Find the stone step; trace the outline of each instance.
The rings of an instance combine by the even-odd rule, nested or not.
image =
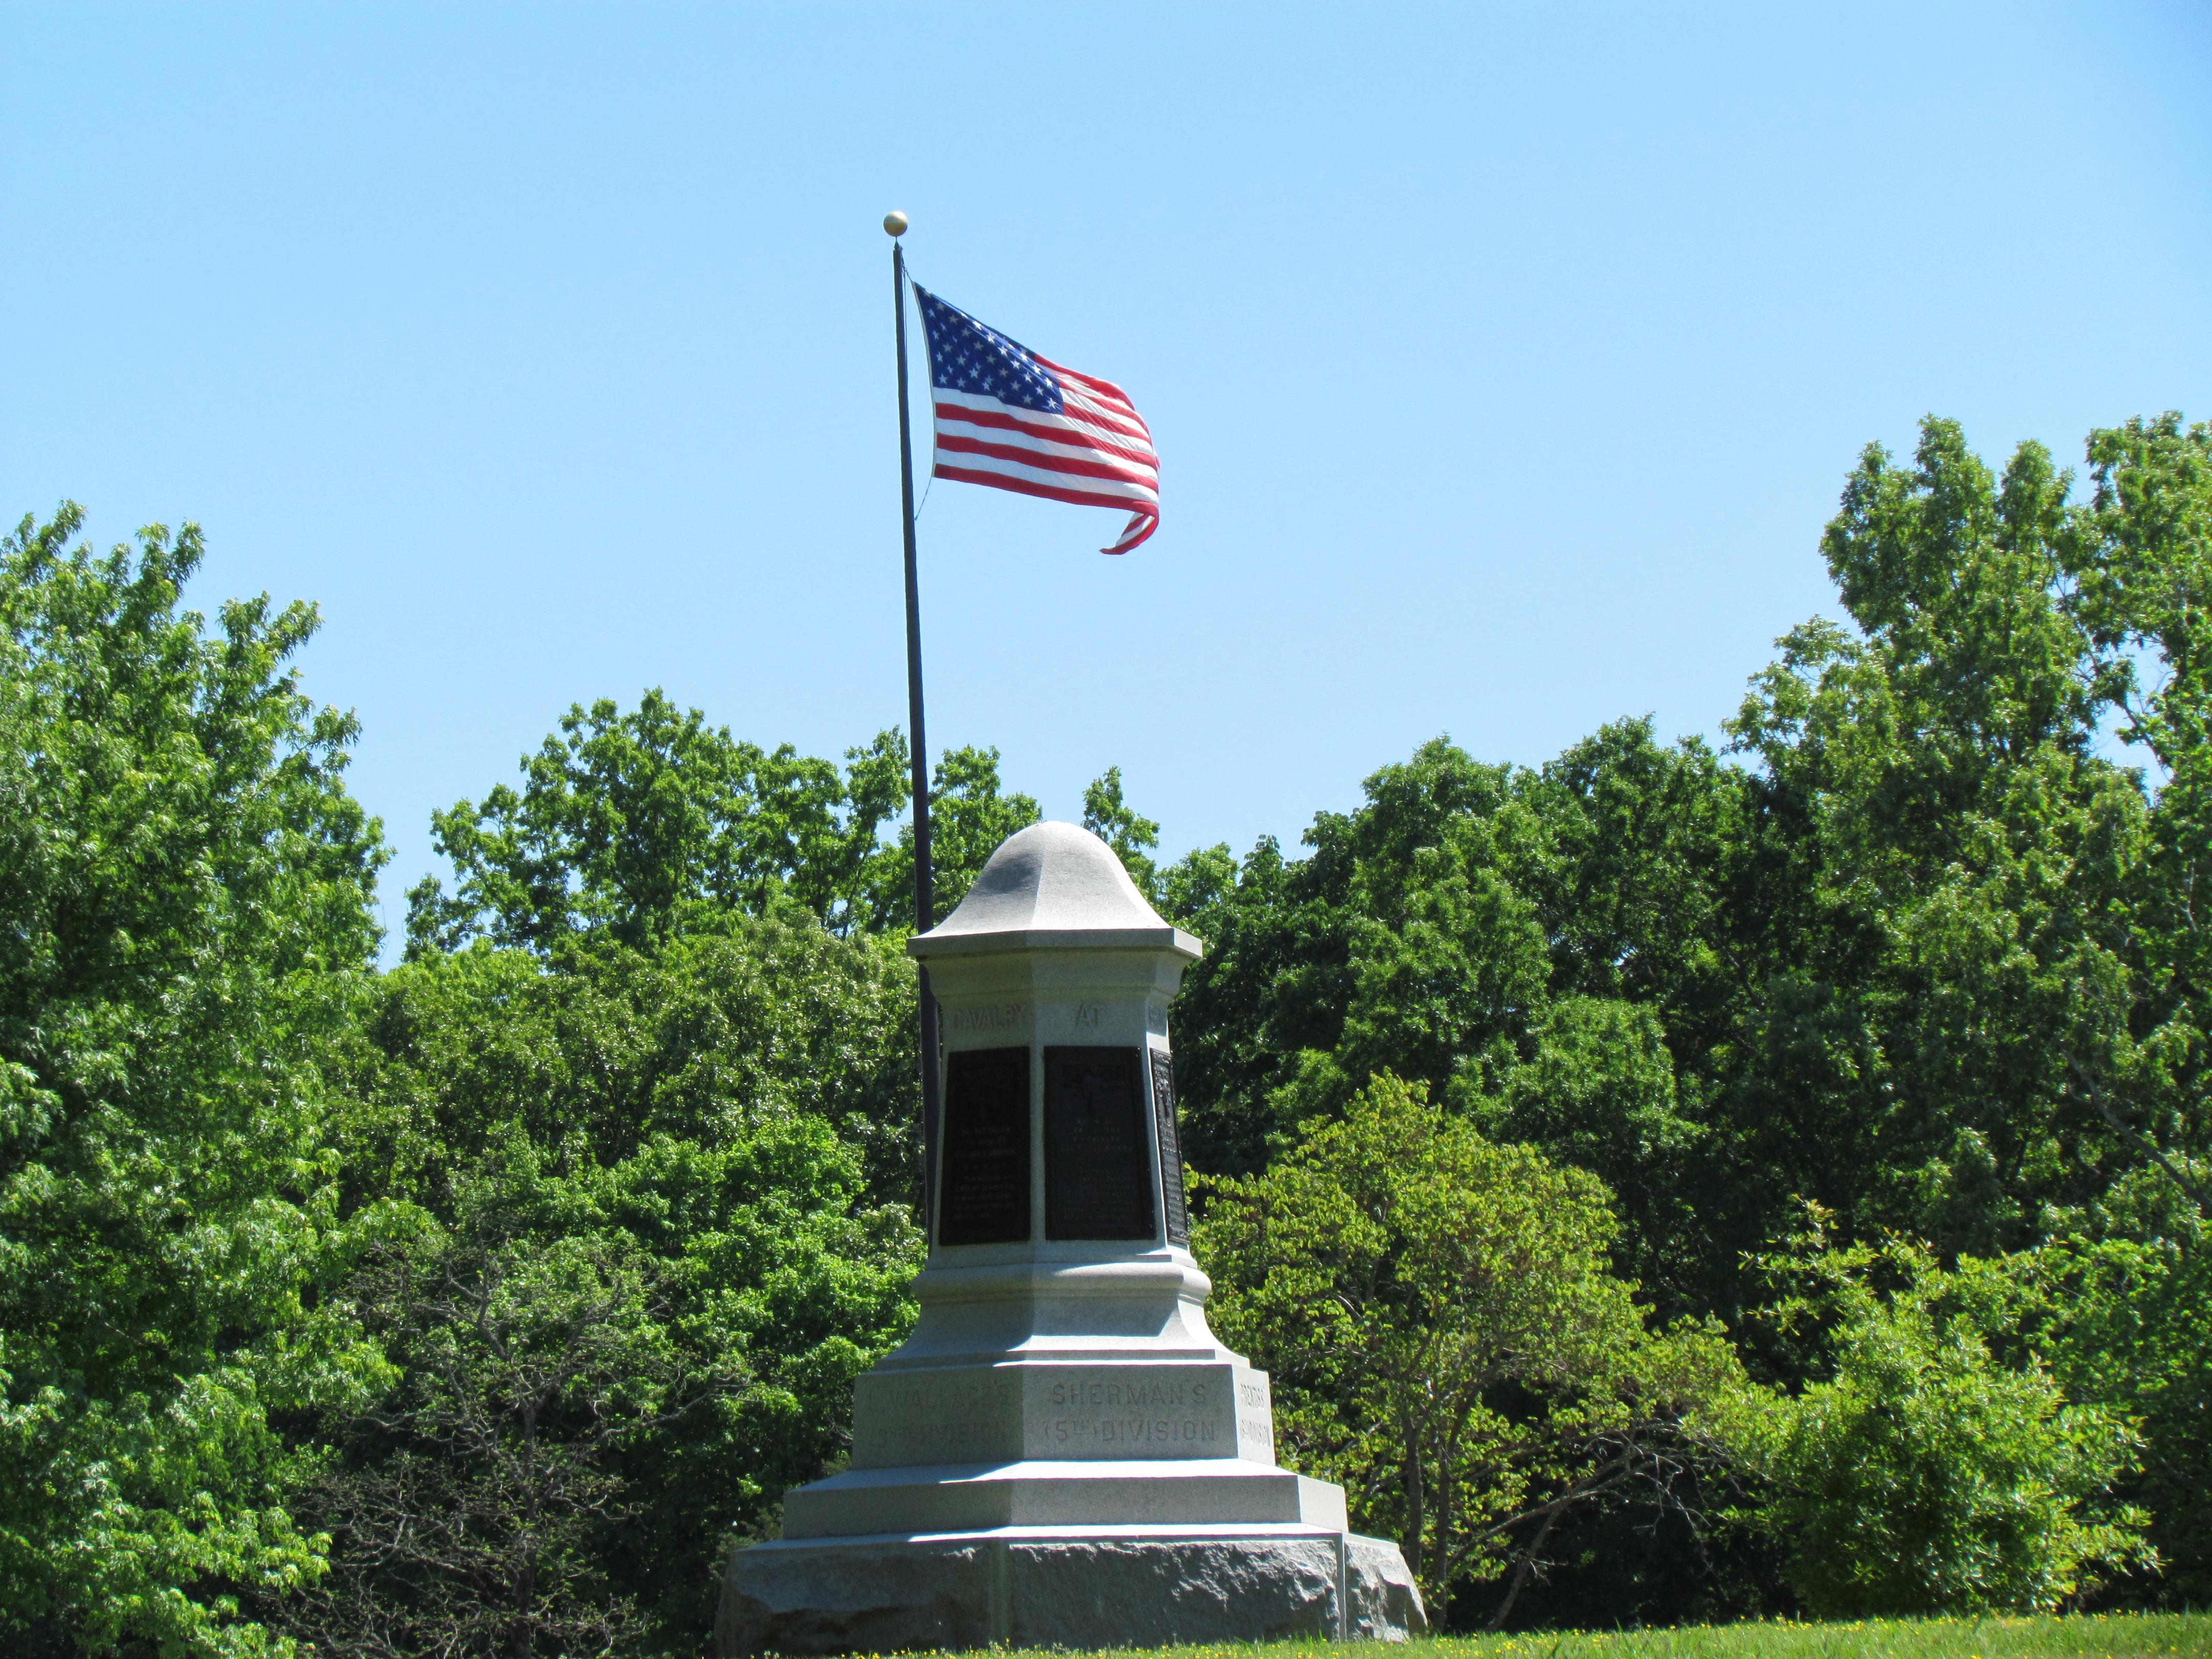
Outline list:
[[[1298,1523],[1340,1532],[1348,1526],[1342,1489],[1266,1464],[1231,1458],[1107,1462],[1029,1460],[1014,1462],[848,1470],[787,1494],[783,1536],[793,1539],[891,1533],[972,1531],[1012,1526],[1166,1526],[1210,1523]]]
[[[857,1380],[852,1467],[878,1468],[964,1462],[1010,1462],[1024,1459],[1127,1462],[1233,1458],[1265,1464],[1275,1461],[1267,1376],[1231,1358],[1197,1364],[1122,1357],[1080,1364],[1025,1358],[976,1364],[878,1369]]]

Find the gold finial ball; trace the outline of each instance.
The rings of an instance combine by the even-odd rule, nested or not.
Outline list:
[[[909,222],[907,215],[903,211],[893,210],[886,215],[883,222],[884,228],[886,233],[896,239],[908,229]]]

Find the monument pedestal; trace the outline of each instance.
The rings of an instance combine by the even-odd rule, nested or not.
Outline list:
[[[1213,1641],[1401,1639],[1425,1628],[1419,1596],[1396,1546],[1335,1529],[1265,1524],[1244,1526],[1010,1527],[963,1533],[883,1534],[785,1540],[753,1547],[734,1557],[717,1625],[717,1643],[724,1653],[887,1652],[933,1648],[1151,1646]]]
[[[1211,1285],[1189,1254],[1165,1012],[1184,966],[1201,947],[1153,915],[1105,844],[1073,825],[1038,824],[1002,845],[953,916],[908,947],[928,963],[943,1014],[945,1084],[928,1264],[915,1285],[921,1311],[913,1336],[856,1383],[851,1467],[787,1495],[782,1539],[734,1553],[726,1575],[716,1642],[726,1656],[1013,1644],[1076,1648],[1286,1637],[1399,1639],[1426,1628],[1419,1594],[1395,1545],[1350,1534],[1342,1489],[1277,1467],[1267,1378],[1214,1339],[1203,1316]]]

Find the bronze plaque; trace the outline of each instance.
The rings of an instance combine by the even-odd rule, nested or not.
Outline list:
[[[1045,1049],[1044,1121],[1046,1236],[1048,1240],[1149,1240],[1156,1237],[1152,1150],[1140,1050],[1132,1048],[1052,1047]]]
[[[1167,1049],[1150,1048],[1147,1053],[1151,1071],[1156,1136],[1159,1152],[1167,1236],[1170,1243],[1188,1248],[1189,1236],[1183,1165],[1181,1159],[1171,1058]]]
[[[1027,1242],[1030,1236],[1030,1049],[1026,1046],[953,1051],[948,1057],[943,1111],[937,1243],[945,1246]]]

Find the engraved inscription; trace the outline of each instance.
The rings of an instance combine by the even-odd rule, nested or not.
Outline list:
[[[989,1435],[992,1425],[982,1414],[990,1399],[981,1385],[902,1382],[875,1393],[868,1440],[907,1453],[961,1449],[978,1446]]]
[[[1155,1237],[1153,1162],[1142,1088],[1140,1053],[1133,1048],[1047,1047],[1044,1109],[1046,1235],[1051,1240],[1147,1240]]]
[[[853,1464],[860,1468],[974,1462],[1019,1455],[1021,1413],[1018,1394],[1003,1377],[987,1370],[951,1374],[873,1374],[862,1376],[855,1386]]]
[[[1208,1386],[1202,1381],[1187,1382],[1170,1380],[1126,1384],[1115,1382],[1055,1382],[1050,1390],[1049,1401],[1054,1407],[1071,1406],[1112,1407],[1202,1406],[1207,1403]]]
[[[1232,1434],[1224,1410],[1230,1401],[1221,1383],[1199,1375],[1139,1371],[1118,1376],[1060,1378],[1039,1393],[1033,1406],[1045,1443],[1058,1456],[1223,1455],[1222,1443]]]
[[[1188,1247],[1189,1233],[1183,1167],[1181,1158],[1171,1057],[1166,1049],[1155,1048],[1148,1049],[1158,1144],[1160,1156],[1161,1180],[1167,1236],[1171,1244]]]
[[[1030,1237],[1030,1050],[1025,1047],[953,1051],[948,1057],[939,1169],[938,1243],[945,1246],[1022,1242]]]
[[[1273,1445],[1269,1391],[1264,1382],[1240,1381],[1236,1384],[1240,1407],[1237,1416],[1237,1429],[1240,1443],[1249,1443],[1257,1451],[1273,1460]]]
[[[1074,1011],[1074,1023],[1079,1028],[1097,1029],[1100,1024],[1103,1013],[1103,1005],[1097,1002],[1083,1002],[1076,1005]]]
[[[1047,1438],[1054,1444],[1066,1447],[1139,1445],[1152,1447],[1214,1444],[1218,1427],[1212,1420],[1146,1417],[1106,1418],[1087,1416],[1054,1419],[1048,1428]]]
[[[974,1006],[954,1007],[946,1009],[947,1029],[951,1032],[961,1033],[1017,1030],[1027,1025],[1030,1012],[1028,1006],[1019,1001]]]

